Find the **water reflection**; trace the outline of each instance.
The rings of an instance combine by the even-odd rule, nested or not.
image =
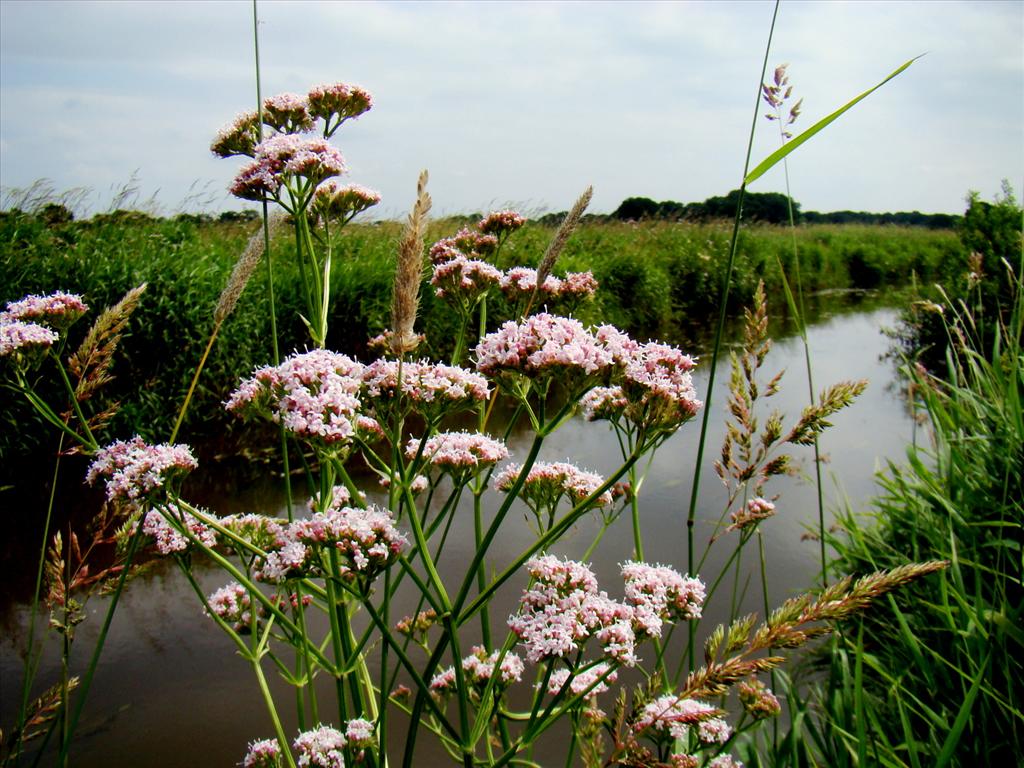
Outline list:
[[[176,570],[163,564],[129,586],[116,617],[79,732],[74,761],[83,768],[145,765],[155,767],[238,764],[249,741],[273,732],[250,669],[212,622],[204,618],[194,595]],[[819,389],[840,379],[867,378],[871,384],[857,405],[833,418],[835,427],[824,436],[826,495],[831,507],[846,496],[858,505],[873,492],[873,474],[881,460],[899,458],[913,429],[902,402],[892,389],[892,366],[879,359],[888,344],[878,329],[895,322],[895,310],[861,306],[852,312],[836,311],[834,302],[831,316],[820,317],[810,332],[815,383]],[[699,426],[695,421],[676,434],[654,458],[641,496],[647,559],[686,569],[686,511],[689,500]],[[784,479],[769,489],[780,496],[777,515],[763,527],[772,605],[815,582],[819,561],[817,543],[801,540],[802,534],[817,523],[816,491],[805,479]],[[545,442],[541,460],[572,460],[582,467],[607,474],[619,464],[615,436],[604,427],[574,419]],[[727,495],[711,466],[725,432],[722,418],[729,368],[718,372],[698,512],[698,555],[707,544]],[[24,640],[28,609],[20,602],[7,602],[0,665],[3,686],[0,720],[5,726],[13,720],[21,678],[20,648]],[[271,475],[240,488],[206,488],[202,503],[222,514],[255,510],[280,513],[284,505],[284,489]],[[777,342],[764,366],[767,373],[786,368],[784,385],[774,405],[794,419],[807,401],[802,344],[791,338]],[[617,565],[633,556],[630,522],[625,515],[607,532],[593,562],[600,582],[613,596],[621,595]],[[512,512],[498,540],[492,565],[496,570],[511,560],[533,539],[522,507]],[[470,527],[456,530],[439,568],[446,579],[457,579],[473,551]],[[585,517],[557,548],[557,553],[578,559],[590,545],[599,521]],[[89,605],[89,619],[79,627],[77,646],[80,657],[91,651],[106,602],[95,598]],[[525,579],[513,579],[499,594],[491,612],[497,625],[512,611]],[[703,573],[716,574],[732,548],[725,538],[710,551]],[[227,581],[216,570],[199,566],[197,579],[208,594]],[[38,680],[56,680],[59,660],[51,648],[43,657]],[[743,600],[743,610],[761,611],[760,582],[752,578]],[[22,566],[32,571],[37,536],[21,540]],[[509,444],[515,461],[527,453],[529,436],[516,435]],[[708,626],[723,618],[726,590],[707,612]],[[695,376],[698,392],[706,398],[708,371],[699,368]],[[401,594],[394,615],[414,610],[411,595]],[[798,450],[805,474],[813,473],[811,450]],[[286,685],[273,683],[281,701],[292,701]],[[424,749],[420,764],[437,764],[440,758]],[[749,561],[741,573],[741,587],[753,573]],[[468,522],[469,505],[456,514]],[[294,733],[295,722],[287,719],[284,727]]]

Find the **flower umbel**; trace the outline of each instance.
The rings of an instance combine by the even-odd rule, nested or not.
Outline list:
[[[129,441],[116,441],[97,452],[95,459],[87,471],[86,480],[92,485],[100,478],[106,479],[106,493],[109,500],[136,502],[144,499],[187,472],[197,467],[197,462],[188,446],[163,444],[148,445],[138,436]]]

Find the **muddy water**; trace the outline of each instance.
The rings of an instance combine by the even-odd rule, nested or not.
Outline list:
[[[241,761],[248,741],[273,735],[251,668],[201,610],[185,579],[172,567],[159,567],[130,585],[119,607],[80,727],[73,762],[81,768],[231,766]],[[879,359],[889,344],[878,329],[896,322],[894,309],[863,309],[819,318],[809,331],[816,388],[844,379],[867,378],[870,387],[854,407],[838,415],[820,444],[829,461],[823,468],[826,503],[832,508],[843,498],[857,508],[873,493],[873,473],[884,459],[900,459],[913,427],[895,383],[892,365]],[[687,569],[685,517],[692,485],[699,422],[686,425],[653,459],[641,496],[646,559]],[[762,526],[772,605],[815,583],[819,570],[819,546],[801,536],[817,524],[817,493],[806,479],[795,478],[776,483],[778,515]],[[541,459],[570,460],[587,469],[607,473],[617,466],[618,446],[605,427],[575,419],[548,438]],[[703,553],[725,502],[725,491],[711,467],[722,440],[728,364],[718,370],[698,506],[697,551]],[[0,644],[0,724],[7,728],[13,720],[21,682],[20,650],[25,641],[29,613],[23,602],[5,603],[4,637]],[[763,367],[769,373],[786,368],[784,386],[773,404],[794,419],[808,399],[803,348],[798,339],[778,340]],[[284,506],[283,487],[270,478],[225,496],[211,489],[202,503],[222,514],[255,509],[278,515]],[[621,594],[617,581],[618,564],[632,557],[632,530],[625,515],[606,534],[592,561],[601,583],[613,596]],[[521,510],[514,510],[496,543],[495,568],[512,559],[530,540],[530,529]],[[458,515],[467,524],[454,532],[441,564],[442,576],[455,580],[473,552],[470,516]],[[88,620],[78,627],[78,667],[84,667],[107,605],[104,598],[91,600]],[[741,566],[739,596],[744,611],[762,609],[761,585],[752,555]],[[596,519],[584,518],[556,550],[558,554],[580,558],[599,528]],[[498,626],[512,610],[526,579],[513,579],[495,601],[492,614]],[[705,579],[717,573],[731,551],[732,541],[724,537],[713,546],[701,572]],[[706,611],[705,629],[726,618],[731,590],[729,579]],[[292,698],[286,685],[274,683],[287,733],[295,733]],[[57,680],[59,659],[52,644],[40,668],[39,681]],[[228,580],[200,563],[196,574],[207,594]],[[444,764],[424,732],[416,765]],[[510,441],[514,458],[522,459],[528,448],[528,435]],[[814,473],[809,450],[794,451],[806,475]],[[546,748],[553,760],[565,742],[556,732]],[[697,389],[706,399],[707,369],[697,369]],[[408,598],[402,598],[394,613],[410,610]],[[401,739],[397,739],[391,753],[400,755]],[[320,680],[328,703],[329,681]],[[35,545],[26,542],[22,548],[31,555]]]

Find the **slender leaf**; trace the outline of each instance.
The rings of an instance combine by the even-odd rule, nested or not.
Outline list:
[[[853,99],[837,110],[821,120],[775,151],[748,173],[743,183],[748,185],[757,179],[797,148],[838,118],[844,113],[883,85],[899,75],[922,56],[918,56],[908,61],[894,71],[878,84]]]
[[[935,768],[942,768],[953,759],[963,731],[970,717],[973,705],[981,686],[981,682],[987,671],[991,654],[989,654],[979,668],[971,687],[961,706],[952,726],[944,741]]]

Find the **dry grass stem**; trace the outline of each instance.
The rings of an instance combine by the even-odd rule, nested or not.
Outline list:
[[[390,340],[391,350],[397,357],[416,348],[418,340],[414,330],[419,300],[419,291],[422,278],[424,239],[427,216],[431,207],[431,199],[426,190],[428,175],[425,169],[420,175],[417,186],[417,197],[399,244],[392,302],[392,324],[393,334]]]
[[[59,714],[62,703],[62,683],[56,683],[31,702],[27,708],[26,721],[20,730],[16,729],[7,734],[0,732],[1,755],[9,756],[15,753],[19,744],[24,745],[30,741],[46,733],[48,724]],[[78,688],[79,678],[76,676],[68,678],[66,691],[71,692]]]
[[[245,249],[236,262],[229,279],[219,298],[214,314],[215,325],[219,326],[233,312],[242,293],[254,273],[264,254],[265,243],[262,225],[250,238]],[[268,232],[271,237],[284,220],[284,216],[279,214],[270,216],[268,220]]]
[[[581,220],[582,216],[591,200],[593,191],[592,186],[588,186],[575,203],[561,223],[554,235],[538,267],[536,285],[541,286],[546,278],[550,273],[558,257]]]
[[[755,655],[773,649],[798,647],[815,638],[832,632],[831,622],[845,619],[868,608],[874,600],[919,578],[947,567],[948,561],[931,561],[900,566],[889,571],[870,574],[855,581],[848,577],[825,589],[817,596],[805,595],[790,599],[772,613],[767,621],[754,630],[751,615],[738,619],[726,630],[722,625],[713,631],[706,644],[704,666],[690,674],[680,697],[708,698],[724,694],[728,688],[746,677],[775,668],[784,661],[784,657]],[[724,653],[736,653],[720,662],[715,660],[724,642]]]

